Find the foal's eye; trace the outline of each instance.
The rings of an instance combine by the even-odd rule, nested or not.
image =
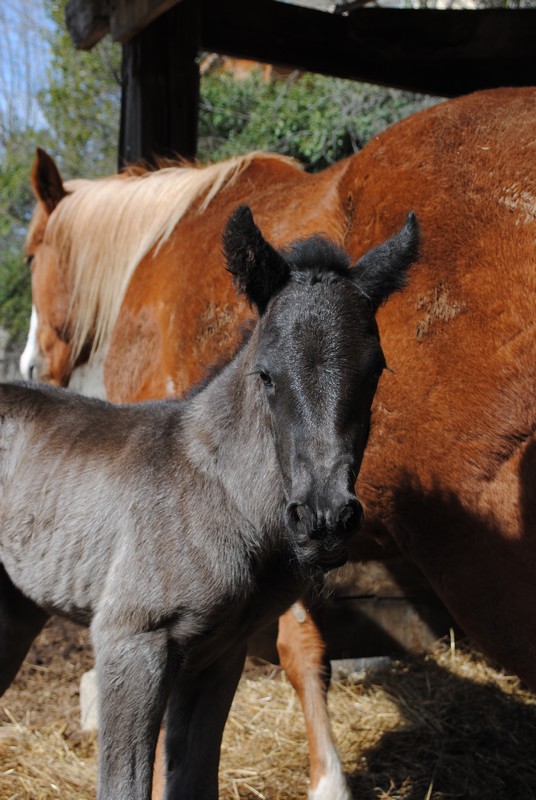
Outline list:
[[[273,381],[270,375],[267,371],[261,369],[257,372],[261,380],[266,387],[273,387]]]

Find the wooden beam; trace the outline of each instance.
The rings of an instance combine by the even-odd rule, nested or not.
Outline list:
[[[416,9],[356,8],[344,16],[268,0],[197,0],[202,18],[200,47],[205,50],[277,64],[287,67],[444,96],[454,96],[478,89],[536,84],[536,58],[533,51],[536,34],[536,9],[486,9],[475,11]],[[69,0],[66,13],[68,27],[76,47],[90,48],[109,28],[115,40],[127,42],[181,0],[113,0],[81,0]],[[162,29],[164,40],[171,32]]]
[[[122,78],[123,82],[119,155],[120,168],[126,163],[144,159],[153,163],[157,156],[181,156],[191,158],[195,157],[197,141],[197,123],[199,99],[199,70],[197,62],[199,18],[200,5],[196,0],[184,0],[153,22],[140,33],[123,46]]]
[[[65,11],[65,23],[75,48],[88,51],[110,31],[110,5],[109,0],[68,0]]]
[[[202,7],[201,47],[206,50],[344,78],[374,83],[443,96],[454,96],[478,89],[507,86],[536,85],[536,60],[534,46],[536,35],[536,9],[459,11],[448,10],[367,8],[357,9],[345,16],[333,15],[269,0],[200,0]]]
[[[112,38],[118,42],[125,43],[143,30],[161,15],[168,11],[181,0],[115,0],[113,12],[110,19],[110,27]]]
[[[392,598],[372,597],[335,600],[323,610],[321,627],[330,659],[382,656],[399,656],[405,653],[422,653],[427,651],[441,638],[448,637],[450,629],[461,632],[444,607],[431,593],[428,598]]]
[[[65,17],[66,25],[74,45],[78,49],[89,50],[109,32],[114,40],[123,43],[139,33],[159,16],[182,0],[69,0],[66,6]]]

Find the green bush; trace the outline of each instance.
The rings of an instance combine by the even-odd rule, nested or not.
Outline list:
[[[208,75],[202,79],[199,127],[199,159],[204,160],[217,160],[256,149],[273,151],[296,157],[312,170],[318,170],[356,151],[384,128],[413,112],[436,102],[435,98],[311,74],[307,74],[284,81],[264,82],[260,68],[244,80],[237,80],[230,74]]]
[[[120,110],[120,80],[121,46],[106,37],[90,51],[76,51],[65,25],[64,12],[66,0],[44,0],[46,11],[52,23],[47,35],[51,55],[47,75],[47,87],[38,94],[41,108],[51,134],[50,150],[66,177],[95,177],[116,171]]]
[[[34,202],[33,194],[30,187],[30,176],[34,153],[35,132],[27,130],[11,136],[6,145],[2,148],[0,163],[0,326],[8,330],[12,344],[21,345],[27,334],[31,303],[31,296],[29,272],[23,261],[23,245]],[[41,134],[43,141],[45,136]]]

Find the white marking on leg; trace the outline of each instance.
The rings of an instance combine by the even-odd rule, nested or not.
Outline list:
[[[342,769],[338,755],[330,741],[329,748],[330,752],[325,754],[328,765],[326,774],[322,776],[317,785],[309,790],[308,796],[309,800],[352,800],[352,796],[349,789],[347,781]]]
[[[309,800],[351,800],[351,796],[334,741],[327,704],[323,692],[315,691],[309,698],[313,702],[308,703],[308,725],[314,724],[314,734],[316,742],[316,747],[312,747],[312,753],[316,752],[318,757],[317,768],[311,771],[313,775],[322,774],[315,786],[311,786],[309,793]]]

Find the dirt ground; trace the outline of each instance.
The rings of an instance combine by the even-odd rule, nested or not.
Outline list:
[[[335,682],[330,691],[330,708],[339,749],[356,800],[529,800],[536,799],[536,697],[463,642],[443,642],[429,656],[393,662],[389,667]],[[89,800],[95,793],[96,736],[79,731],[79,678],[93,663],[87,632],[61,620],[49,624],[32,649],[15,683],[0,700],[0,800]],[[249,662],[237,693],[225,733],[220,774],[220,797],[226,800],[304,800],[307,792],[307,749],[299,703],[279,667]]]

